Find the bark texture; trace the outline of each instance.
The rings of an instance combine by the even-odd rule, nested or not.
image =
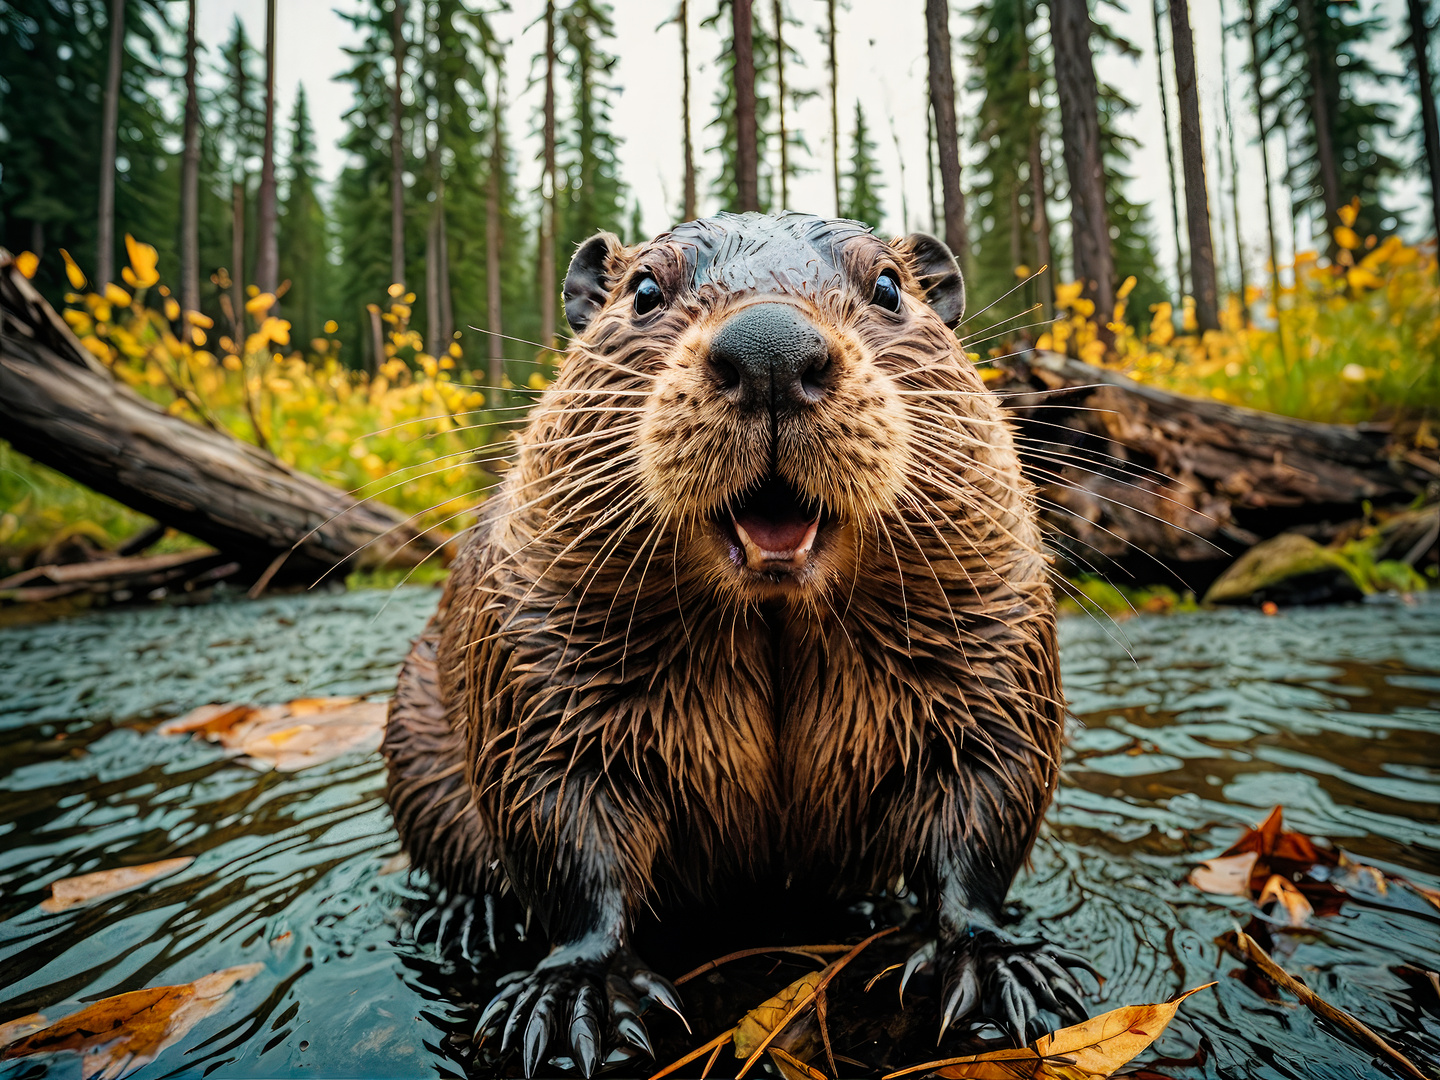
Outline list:
[[[1179,108],[1181,153],[1184,176],[1192,285],[1198,328],[1202,332],[1219,329],[1217,280],[1209,209],[1192,31],[1188,13],[1188,0],[1170,0],[1169,6]]]
[[[118,108],[124,49],[126,0],[110,0],[110,36],[106,88],[103,106],[102,137],[99,184],[97,234],[97,279],[101,287],[113,280],[115,176],[117,153]]]
[[[682,111],[684,170],[682,219],[686,221],[694,220],[698,216],[696,175],[691,122],[691,81],[689,61],[689,29],[688,0],[680,0],[678,18],[681,33],[682,87]]]
[[[752,0],[733,0],[732,4],[737,142],[736,153],[738,212],[760,210],[758,176],[758,137],[756,111]]]
[[[268,0],[266,28],[266,73],[261,176],[257,202],[257,231],[256,284],[262,293],[276,293],[278,283],[277,201],[275,163],[275,74],[276,52],[276,0]]]
[[[955,94],[947,0],[926,0],[927,48],[929,89],[936,132],[936,142],[941,180],[945,240],[963,270],[969,265],[969,250],[964,192],[961,185],[958,131],[955,109]]]
[[[1408,0],[1408,12],[1411,35],[1410,40],[1418,83],[1424,151],[1432,203],[1432,229],[1440,234],[1440,125],[1437,121],[1436,100],[1428,52],[1429,30],[1425,16],[1424,0]]]
[[[1064,156],[1070,190],[1074,275],[1084,283],[1085,295],[1095,303],[1097,320],[1103,326],[1113,312],[1115,300],[1114,265],[1105,192],[1095,76],[1090,41],[1093,28],[1085,0],[1051,0],[1051,19],[1057,88],[1060,101]]]
[[[556,12],[553,0],[547,0],[544,16],[546,41],[543,114],[543,169],[541,185],[542,202],[537,274],[540,293],[540,343],[548,349],[556,344],[556,296],[557,292],[555,258],[556,154],[556,118],[555,79],[556,49],[555,26]]]
[[[113,379],[13,265],[9,254],[0,251],[0,429],[15,449],[95,490],[208,543],[256,576],[288,553],[280,568],[282,578],[311,580],[328,569],[346,566],[413,565],[444,542],[446,538],[421,534],[396,511],[384,505],[359,501],[226,434],[174,417]]]
[[[1440,482],[1440,466],[1412,451],[1395,450],[1385,428],[1313,423],[1169,392],[1132,381],[1120,374],[1053,354],[1037,353],[1005,363],[1006,378],[994,384],[1019,432],[1019,446],[1029,475],[1038,485],[1052,541],[1070,561],[1070,571],[1086,573],[1120,565],[1138,580],[1174,584],[1176,576],[1199,591],[1242,550],[1282,532],[1301,530],[1326,543],[1341,524],[1366,516],[1362,503],[1404,505]]]
[[[403,283],[405,276],[404,198],[403,188],[404,160],[402,133],[402,90],[405,55],[404,22],[406,0],[393,0],[392,25],[391,32],[394,69],[394,81],[391,92],[391,283]]]
[[[196,81],[197,73],[197,0],[188,0],[185,85],[186,93],[184,116],[181,187],[181,264],[180,301],[183,311],[198,311],[200,306],[198,211],[200,151],[199,139],[200,111]]]

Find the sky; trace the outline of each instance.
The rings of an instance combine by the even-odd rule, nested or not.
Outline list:
[[[857,99],[865,110],[883,176],[884,233],[931,229],[925,173],[927,67],[923,0],[840,0],[837,35],[843,171]],[[679,29],[662,24],[677,8],[676,0],[614,0],[614,83],[620,88],[612,113],[624,181],[641,206],[645,230],[653,236],[670,226],[679,208],[682,176]],[[317,136],[322,174],[333,181],[345,163],[338,144],[351,98],[349,85],[333,80],[351,64],[343,49],[359,37],[339,13],[359,8],[360,0],[278,0],[277,110],[286,119],[299,85],[304,83]],[[1149,204],[1157,265],[1173,279],[1175,260],[1150,7],[1144,0],[1107,0],[1101,15],[1142,50],[1135,60],[1108,51],[1097,57],[1097,75],[1138,104],[1127,130],[1137,141],[1130,166],[1132,199]],[[788,12],[805,25],[787,30],[787,39],[802,53],[804,65],[787,71],[787,83],[820,91],[800,108],[793,125],[808,141],[810,171],[790,183],[790,209],[834,214],[825,48],[819,32],[827,18],[824,0],[786,0]],[[1218,190],[1213,141],[1223,122],[1220,4],[1233,22],[1241,0],[1190,0],[1217,257],[1233,267],[1235,250],[1228,165],[1222,191]],[[512,0],[513,10],[491,16],[496,35],[509,42],[506,65],[510,134],[517,148],[522,191],[538,184],[538,138],[530,138],[542,91],[532,83],[531,58],[543,49],[543,28],[535,24],[541,0]],[[1249,51],[1234,34],[1227,45],[1238,162],[1240,236],[1253,281],[1265,265],[1265,209],[1258,131],[1243,70]],[[705,195],[717,131],[705,126],[714,118],[720,33],[698,26],[713,6],[706,0],[691,0],[692,128],[700,167],[701,213],[717,208]],[[199,36],[216,57],[237,15],[257,46],[264,41],[265,0],[198,0]],[[1278,186],[1284,167],[1284,143],[1276,134],[1269,150],[1282,262],[1292,257],[1294,235],[1310,236],[1309,222],[1291,222],[1285,192]],[[1392,37],[1375,44],[1368,56],[1380,68],[1399,74],[1407,58],[1399,48],[1404,0],[1360,0],[1386,16]],[[960,118],[973,116],[979,96],[964,88],[971,72],[958,41],[954,56]],[[1410,176],[1397,183],[1391,202],[1401,208],[1420,205],[1420,177]],[[952,31],[961,36],[970,26],[964,0],[952,3]],[[1408,127],[1414,106],[1396,88],[1399,127]],[[771,4],[758,0],[756,7],[768,24]],[[1412,212],[1412,234],[1429,224]],[[1170,73],[1172,131],[1177,124]],[[1224,236],[1217,219],[1224,199]]]

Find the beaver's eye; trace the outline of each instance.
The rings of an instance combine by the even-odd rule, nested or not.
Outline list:
[[[900,289],[897,278],[893,271],[887,270],[878,277],[875,286],[872,303],[892,312],[898,312],[900,308]]]
[[[637,315],[644,315],[658,307],[663,299],[662,291],[654,279],[647,276],[641,280],[635,291],[634,310]]]

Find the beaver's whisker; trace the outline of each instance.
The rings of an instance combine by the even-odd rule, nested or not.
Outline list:
[[[973,313],[967,315],[962,322],[962,326],[997,306],[1014,293],[1039,277],[1049,269],[1049,264],[1044,264],[1017,283],[985,307]],[[1043,305],[1036,303],[1030,310]]]
[[[919,540],[911,529],[903,514],[898,514],[894,517],[901,525],[910,539],[914,549],[924,563],[936,583],[939,595],[948,613],[957,638],[963,637],[958,618],[950,602],[948,592]],[[904,499],[910,493],[902,491],[900,498]],[[915,509],[919,509],[918,503],[914,503]],[[955,555],[951,550],[952,559]],[[936,536],[940,535],[937,529]]]
[[[428,508],[413,514],[355,549],[344,561],[331,564],[307,587],[307,591],[316,587],[341,565],[347,564],[358,555],[380,540],[387,536],[396,529],[408,525],[420,517],[456,499],[476,494],[485,489],[481,488],[454,495],[434,504]],[[472,505],[418,533],[415,539],[423,538],[444,524],[475,511]]]
[[[957,336],[962,346],[968,346],[978,339],[983,340],[980,335],[998,336],[993,333],[1007,323],[1027,316],[1044,307],[1038,302],[1007,317],[971,333]],[[1046,321],[1048,322],[1058,321],[1058,317]]]
[[[564,354],[564,349],[542,344],[534,341],[472,325],[468,325],[468,329],[478,333],[524,344],[560,355]],[[556,337],[563,342],[570,340],[569,336],[557,331]]]

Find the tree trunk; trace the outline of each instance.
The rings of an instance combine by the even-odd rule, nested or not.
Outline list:
[[[926,99],[926,109],[927,127],[926,140],[927,192],[931,224],[931,232],[936,234],[940,232],[941,213],[937,198],[935,182],[936,165],[935,160],[935,131],[933,106],[927,88]],[[838,210],[839,175],[837,163],[837,214]]]
[[[678,19],[680,23],[683,78],[682,83],[682,112],[684,167],[684,179],[682,215],[686,222],[698,218],[696,174],[691,125],[691,79],[689,63],[688,0],[680,0]]]
[[[758,175],[758,144],[752,10],[751,0],[732,0],[735,96],[737,136],[736,156],[738,212],[760,210]]]
[[[1047,268],[1038,279],[1038,292],[1045,319],[1052,317],[1054,310],[1054,270],[1050,223],[1048,219],[1047,194],[1040,140],[1040,133],[1037,129],[1032,134],[1029,152],[1032,193],[1032,228],[1035,233],[1037,258],[1041,268]]]
[[[1220,0],[1221,31],[1222,93],[1230,163],[1230,186],[1233,227],[1237,246],[1236,251],[1241,318],[1244,325],[1249,326],[1248,272],[1246,266],[1244,241],[1240,218],[1239,179],[1239,164],[1236,152],[1235,133],[1231,103],[1230,80],[1227,39],[1228,33],[1225,22],[1224,0]]]
[[[538,264],[540,299],[540,342],[546,349],[556,345],[556,269],[555,264],[556,152],[555,79],[556,52],[554,0],[547,0],[544,15],[546,26],[546,48],[543,117],[543,168],[541,186],[542,201]]]
[[[199,140],[200,110],[196,83],[197,71],[197,0],[188,0],[188,19],[186,45],[186,98],[184,116],[181,186],[181,234],[180,238],[181,258],[180,302],[183,312],[199,311],[200,305],[198,214],[200,147]],[[188,325],[184,339],[190,340]]]
[[[1411,44],[1415,62],[1418,83],[1424,148],[1432,203],[1432,228],[1440,235],[1440,127],[1437,123],[1437,111],[1428,51],[1429,30],[1425,17],[1425,6],[1422,0],[1407,0],[1411,33]]]
[[[828,30],[827,39],[830,97],[830,125],[832,149],[832,170],[836,215],[841,215],[840,132],[838,118],[838,85],[836,0],[827,0]],[[933,177],[932,179],[932,204],[933,202]]]
[[[261,292],[275,294],[278,284],[277,206],[275,164],[275,77],[276,49],[276,0],[267,0],[266,45],[266,87],[261,179],[258,193],[256,283]]]
[[[432,204],[426,235],[425,270],[426,322],[427,352],[438,358],[443,351],[440,329],[439,244],[440,222],[436,206]]]
[[[1175,157],[1169,117],[1168,96],[1166,87],[1161,18],[1161,0],[1152,0],[1152,13],[1156,51],[1157,75],[1167,167],[1177,279],[1177,301],[1187,294],[1186,281],[1186,272],[1180,222],[1179,195],[1177,186]]]
[[[402,91],[405,54],[404,23],[407,0],[392,0],[393,5],[391,30],[394,70],[394,81],[391,91],[391,282],[403,284],[405,276],[404,200],[403,180],[404,164],[402,133]]]
[[[1070,189],[1072,238],[1076,277],[1083,282],[1085,295],[1096,304],[1096,321],[1103,327],[1114,312],[1115,296],[1114,265],[1105,192],[1095,76],[1090,43],[1092,28],[1086,0],[1051,0],[1051,20],[1056,82],[1060,103],[1064,156]]]
[[[106,86],[103,111],[99,185],[97,235],[97,281],[101,289],[114,278],[114,212],[119,100],[125,29],[125,0],[110,0],[110,39]]]
[[[486,197],[486,268],[489,387],[486,396],[492,404],[498,402],[503,375],[504,343],[502,332],[501,248],[503,234],[501,222],[501,184],[504,173],[502,128],[503,106],[503,65],[496,61],[496,84],[491,119],[492,147]]]
[[[1265,198],[1271,300],[1278,317],[1280,300],[1279,262],[1276,240],[1272,185],[1268,152],[1269,131],[1266,121],[1261,58],[1259,51],[1257,21],[1255,11],[1255,0],[1245,0],[1245,15],[1252,57],[1251,64],[1255,99]],[[1284,353],[1283,337],[1277,324],[1277,336],[1280,340],[1282,357]]]
[[[1219,329],[1217,283],[1205,171],[1202,128],[1200,121],[1193,41],[1188,12],[1188,0],[1170,0],[1169,4],[1180,119],[1180,138],[1185,188],[1192,285],[1198,328],[1201,333]]]
[[[247,183],[242,169],[239,179],[232,181],[231,204],[232,215],[231,286],[230,294],[232,330],[237,350],[242,348],[246,333],[244,276],[245,246],[245,227]]]
[[[447,350],[454,339],[454,324],[451,268],[448,245],[448,226],[444,203],[445,192],[442,180],[441,197],[441,207],[439,213],[439,270],[440,322],[442,347]]]
[[[935,124],[944,213],[944,239],[964,272],[968,270],[969,250],[964,193],[961,184],[958,130],[955,109],[955,93],[951,51],[948,0],[926,0],[928,83]]]
[[[216,547],[249,568],[253,576],[282,560],[288,577],[310,579],[336,566],[414,565],[445,539],[421,534],[397,512],[381,504],[361,501],[291,468],[264,451],[221,432],[176,418],[120,383],[94,359],[4,253],[0,251],[0,428],[17,451],[137,510]]]
[[[1294,0],[1305,49],[1310,90],[1311,123],[1313,127],[1320,180],[1325,209],[1327,234],[1341,223],[1338,212],[1343,203],[1333,137],[1334,118],[1330,90],[1333,77],[1325,56],[1321,52],[1315,0]]]
[[[789,206],[788,191],[789,164],[788,159],[788,135],[785,110],[784,39],[784,23],[783,0],[773,0],[772,9],[775,22],[777,98],[779,131],[780,195],[779,209],[784,210]]]

